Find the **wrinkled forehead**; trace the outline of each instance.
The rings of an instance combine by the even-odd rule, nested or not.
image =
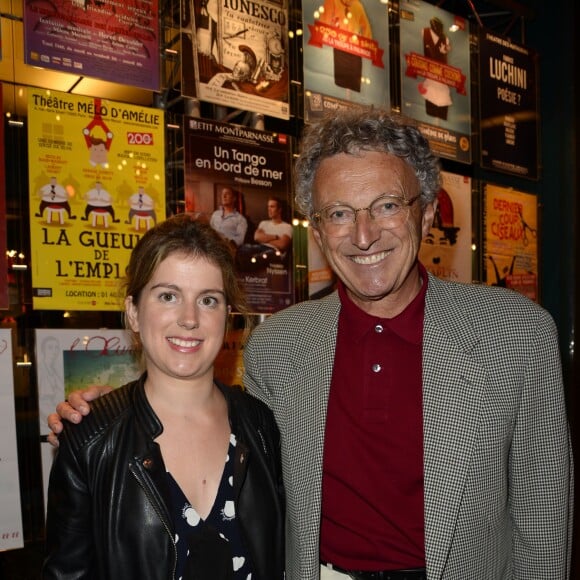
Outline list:
[[[314,173],[313,186],[313,195],[323,194],[329,190],[354,191],[367,190],[372,193],[402,196],[418,194],[420,188],[420,184],[414,168],[403,158],[384,151],[359,150],[352,153],[341,152],[324,158],[320,162]]]

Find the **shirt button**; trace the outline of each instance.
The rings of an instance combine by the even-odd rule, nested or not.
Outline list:
[[[373,372],[377,373],[381,371],[382,368],[380,364],[376,363],[372,365],[372,368]]]
[[[374,329],[376,333],[382,333],[383,331],[383,326],[381,324],[377,324]]]

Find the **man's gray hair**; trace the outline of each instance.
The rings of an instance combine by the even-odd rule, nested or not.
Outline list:
[[[423,206],[435,200],[440,188],[440,175],[439,160],[432,152],[426,139],[411,122],[379,108],[357,108],[336,112],[320,121],[306,127],[301,146],[301,152],[295,165],[296,207],[306,216],[311,217],[315,210],[313,206],[312,193],[314,178],[320,164],[324,159],[340,153],[355,155],[362,151],[381,151],[399,157],[411,166],[420,184],[420,202]]]

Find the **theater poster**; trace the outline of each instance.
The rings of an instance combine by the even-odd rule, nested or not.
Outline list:
[[[57,403],[65,399],[71,391],[95,385],[117,387],[121,386],[139,377],[140,369],[131,347],[129,336],[124,330],[86,329],[77,330],[61,329],[37,329],[35,333],[36,355],[36,371],[38,390],[39,420],[40,433],[42,437],[41,448],[41,456],[45,505],[50,471],[54,456],[54,448],[44,440],[49,432],[47,425],[47,416],[55,410]]]
[[[332,270],[314,237],[312,227],[308,227],[307,232],[308,279],[308,295],[309,299],[318,299],[332,292],[335,288],[336,279]]]
[[[118,387],[139,377],[139,367],[131,347],[129,334],[125,330],[87,329],[78,330],[60,329],[37,329],[35,333],[36,355],[36,372],[38,388],[39,416],[40,435],[46,435],[50,432],[46,423],[47,416],[54,411],[57,403],[65,399],[71,391],[95,385]]]
[[[523,294],[534,301],[538,301],[538,241],[537,200],[535,195],[487,183],[484,192],[484,269],[487,284],[510,288]]]
[[[537,91],[537,55],[531,50],[515,43],[509,39],[487,31],[481,31],[479,40],[480,104],[481,165],[485,168],[532,179],[538,179],[538,129],[539,117]]]
[[[24,0],[25,62],[30,65],[79,75],[92,77],[151,90],[160,90],[160,53],[158,0],[95,1],[59,0]]]
[[[470,55],[469,24],[467,20],[426,2],[414,0],[400,2],[401,98],[401,113],[417,121],[420,129],[438,156],[465,163],[472,163],[471,132]]]
[[[293,267],[293,231],[290,201],[290,140],[286,135],[206,120],[186,118],[185,139],[185,208],[210,224],[230,241],[236,256],[237,273],[245,289],[252,311],[256,313],[271,313],[286,307],[294,302]]]
[[[0,309],[9,309],[8,275],[7,244],[6,194],[4,143],[4,124],[0,122]],[[2,93],[2,86],[0,83],[0,113],[1,115]]]
[[[442,186],[438,196],[438,205],[432,228],[427,236],[422,242],[419,257],[424,266],[434,275],[440,278],[455,281],[469,283],[473,282],[472,273],[472,182],[470,177],[442,171]]]
[[[22,522],[16,427],[13,370],[12,338],[10,329],[0,329],[0,371],[2,378],[0,382],[0,522],[0,551],[24,547],[24,540]]]
[[[378,0],[357,0],[347,3],[336,0],[302,0],[303,26],[304,114],[306,122],[315,120],[338,109],[355,106],[370,105],[390,107],[388,35],[388,5]]]
[[[165,216],[164,111],[105,100],[50,91],[30,90],[28,108],[31,259],[34,308],[44,310],[120,310],[118,288],[132,249],[143,233]]]
[[[183,92],[186,96],[194,96],[204,101],[284,119],[290,119],[289,91],[288,0],[254,0],[250,2],[239,0],[181,0],[190,4],[182,6],[182,28],[190,21],[191,35],[182,29],[182,48],[193,50],[194,71],[182,66]],[[191,91],[192,85],[189,79],[195,71],[195,91]],[[188,54],[184,56],[183,63],[191,62]]]
[[[243,385],[242,381],[244,369],[243,358],[243,345],[244,333],[243,329],[233,328],[228,328],[222,348],[215,361],[214,366],[214,376],[223,383],[227,385]],[[237,318],[234,314],[234,320]]]

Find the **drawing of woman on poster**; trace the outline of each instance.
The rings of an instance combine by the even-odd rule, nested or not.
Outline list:
[[[43,339],[37,352],[37,370],[39,413],[39,422],[42,432],[47,432],[46,420],[49,414],[54,411],[55,405],[64,397],[64,376],[62,362],[62,353],[59,340],[56,336],[48,336]]]

